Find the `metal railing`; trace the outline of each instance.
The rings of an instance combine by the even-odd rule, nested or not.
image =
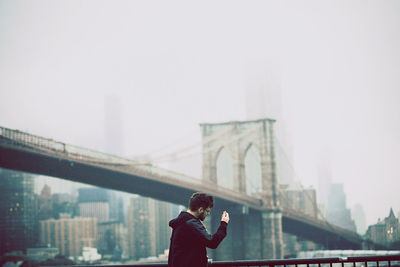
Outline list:
[[[139,162],[114,155],[109,154],[100,152],[86,148],[81,147],[68,144],[51,139],[35,135],[17,130],[9,129],[4,127],[0,127],[0,136],[6,139],[11,143],[17,145],[28,147],[39,150],[44,151],[48,151],[55,152],[67,155],[69,157],[84,160],[92,160],[103,161],[107,163],[124,164],[131,164]]]
[[[264,266],[273,267],[279,266],[284,267],[387,267],[393,267],[400,266],[400,255],[388,255],[384,256],[368,256],[346,257],[315,258],[305,259],[294,259],[272,260],[249,260],[227,261],[217,261],[209,263],[208,266],[231,267],[245,267],[243,266],[251,267],[256,266],[260,267]],[[79,267],[155,267],[160,267],[162,266],[167,267],[168,263],[147,263],[145,264],[123,265],[93,265],[87,266],[79,265]]]
[[[301,266],[314,267],[355,267],[367,267],[400,266],[400,255],[392,255],[388,256],[375,256],[353,257],[346,257],[324,258],[300,259],[272,260],[258,260],[240,261],[236,261],[230,262],[226,261],[214,262],[208,266],[219,266],[228,267],[233,266],[237,267],[246,266],[267,266],[271,267],[280,266],[285,267],[292,266],[297,267]]]

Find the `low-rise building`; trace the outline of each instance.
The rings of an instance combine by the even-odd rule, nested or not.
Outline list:
[[[369,226],[366,235],[367,239],[380,244],[385,245],[389,245],[395,242],[400,240],[400,230],[399,219],[395,217],[392,209],[391,209],[388,217],[383,220],[378,220],[377,224]]]
[[[50,245],[59,249],[61,255],[77,257],[77,256],[81,255],[83,247],[97,247],[97,218],[87,218],[79,217],[71,218],[70,214],[61,214],[59,219],[52,219],[40,221],[40,243],[46,245]]]

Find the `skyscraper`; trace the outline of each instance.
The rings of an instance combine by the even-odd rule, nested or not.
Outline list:
[[[109,206],[110,206],[110,220],[113,221],[118,221],[123,223],[124,221],[124,216],[123,205],[124,207],[123,198],[119,195],[122,195],[122,193],[111,190],[107,190]]]
[[[264,118],[276,119],[275,128],[275,150],[276,157],[278,178],[280,184],[291,184],[294,179],[292,148],[291,138],[289,136],[288,128],[284,117],[282,103],[282,97],[279,67],[271,61],[270,62],[260,61],[248,63],[245,73],[246,107],[246,120],[254,120]]]
[[[104,123],[105,129],[105,152],[116,155],[122,156],[123,152],[123,132],[122,107],[120,99],[114,95],[110,95],[105,97],[105,119]]]
[[[168,224],[171,219],[179,213],[179,207],[173,204],[144,197],[138,197],[132,197],[128,210],[128,230],[129,240],[130,258],[137,259],[152,256],[157,256],[163,253],[165,249],[168,249],[171,235],[171,229]]]
[[[105,106],[104,123],[104,136],[105,152],[111,154],[119,156],[123,156],[124,152],[123,119],[122,109],[122,105],[121,101],[119,97],[115,95],[108,95],[105,97],[104,108]],[[113,220],[124,221],[124,201],[128,203],[128,198],[123,194],[114,191],[108,190],[109,197],[110,213],[110,219]]]
[[[37,228],[36,213],[34,207],[34,181],[31,175],[25,173],[13,171],[5,169],[0,169],[0,235],[1,239],[0,246],[0,255],[3,255],[4,253],[18,250],[24,250],[30,247],[34,247],[37,243],[37,237],[38,233]]]
[[[130,258],[134,259],[138,259],[156,255],[156,240],[155,236],[156,232],[155,225],[155,202],[153,199],[137,196],[139,197],[132,197],[128,209],[128,222],[129,242]]]
[[[79,188],[79,194],[78,201],[79,213],[81,217],[93,217],[97,218],[98,222],[104,222],[109,221],[110,217],[110,208],[107,190],[102,188]]]
[[[156,204],[155,214],[156,232],[156,255],[163,254],[164,250],[169,248],[172,230],[169,226],[169,222],[173,217],[174,207],[176,210],[176,205],[169,203],[161,201],[157,201]]]
[[[326,213],[326,219],[331,223],[354,232],[356,231],[356,227],[354,221],[352,220],[350,211],[346,205],[346,196],[344,191],[343,184],[331,184],[330,189],[327,208]]]
[[[325,149],[320,151],[317,164],[318,187],[318,191],[317,195],[318,203],[320,203],[324,209],[325,210],[326,210],[328,203],[328,199],[332,177],[331,163],[330,152],[328,149]]]
[[[365,234],[366,228],[366,220],[365,213],[361,204],[356,204],[351,211],[352,217],[353,218],[356,225],[357,230],[357,234],[358,233],[361,235]]]

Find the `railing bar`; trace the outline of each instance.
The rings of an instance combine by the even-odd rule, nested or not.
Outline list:
[[[379,261],[377,261],[377,267],[379,267]]]
[[[323,267],[331,265],[332,266],[336,266],[341,263],[348,267],[360,266],[360,264],[364,263],[368,266],[368,262],[372,262],[372,266],[376,262],[378,266],[385,267],[384,263],[387,262],[389,264],[385,266],[391,267],[391,261],[395,261],[394,267],[400,259],[400,254],[397,255],[389,256],[352,257],[322,258],[297,259],[279,260],[250,260],[228,261],[215,262],[210,264],[210,266],[215,266],[246,267],[244,266],[250,267],[254,266],[265,267],[302,267],[306,266],[315,267],[313,266]],[[130,267],[139,266],[143,267],[160,266],[167,267],[167,263],[158,263],[154,264],[125,265],[112,265],[118,267]],[[78,267],[106,267],[108,266],[102,265],[82,265]],[[382,266],[379,262],[383,262]],[[353,262],[352,266],[349,265]],[[350,263],[347,266],[346,263]]]

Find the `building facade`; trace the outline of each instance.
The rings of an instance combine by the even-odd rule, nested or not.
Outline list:
[[[144,197],[131,197],[128,209],[128,230],[129,254],[131,259],[137,259],[160,255],[164,253],[165,250],[169,248],[172,229],[169,226],[169,221],[178,214],[179,210],[178,206],[173,204]]]
[[[356,225],[357,231],[358,234],[363,235],[365,234],[366,230],[366,218],[365,213],[363,207],[359,204],[355,204],[351,211],[352,217],[354,220]]]
[[[38,237],[37,224],[37,215],[35,207],[34,184],[34,178],[30,175],[25,173],[13,171],[5,169],[0,169],[0,235],[1,239],[0,246],[0,256],[7,252],[18,251],[24,251],[28,248],[36,246]]]
[[[82,217],[92,217],[97,218],[97,222],[105,222],[110,220],[110,207],[108,193],[106,189],[100,188],[81,188],[78,190],[79,194],[78,200],[79,214]]]
[[[146,258],[152,256],[156,256],[156,238],[155,215],[155,202],[153,199],[142,197],[132,197],[130,200],[130,204],[128,208],[128,220],[129,250],[130,258],[137,260],[141,258]]]
[[[97,247],[97,218],[89,218],[79,217],[71,218],[70,214],[61,214],[59,219],[52,219],[40,221],[40,243],[46,246],[50,245],[59,249],[61,255],[68,257],[71,256],[76,257],[82,254],[83,247]]]
[[[111,221],[107,222],[103,222],[98,224],[98,247],[99,253],[103,255],[103,259],[105,255],[114,260],[121,260],[124,250],[126,250],[125,244],[126,234],[126,229],[121,222],[117,221]]]
[[[328,205],[326,211],[326,219],[331,223],[348,230],[356,232],[356,228],[354,220],[352,219],[350,209],[347,208],[346,201],[346,196],[344,190],[343,184],[331,184],[329,194],[328,201]]]
[[[391,245],[392,243],[400,241],[400,230],[399,219],[395,217],[392,209],[391,209],[388,217],[383,220],[378,220],[377,224],[369,226],[366,235],[367,239],[380,244],[387,245]]]

